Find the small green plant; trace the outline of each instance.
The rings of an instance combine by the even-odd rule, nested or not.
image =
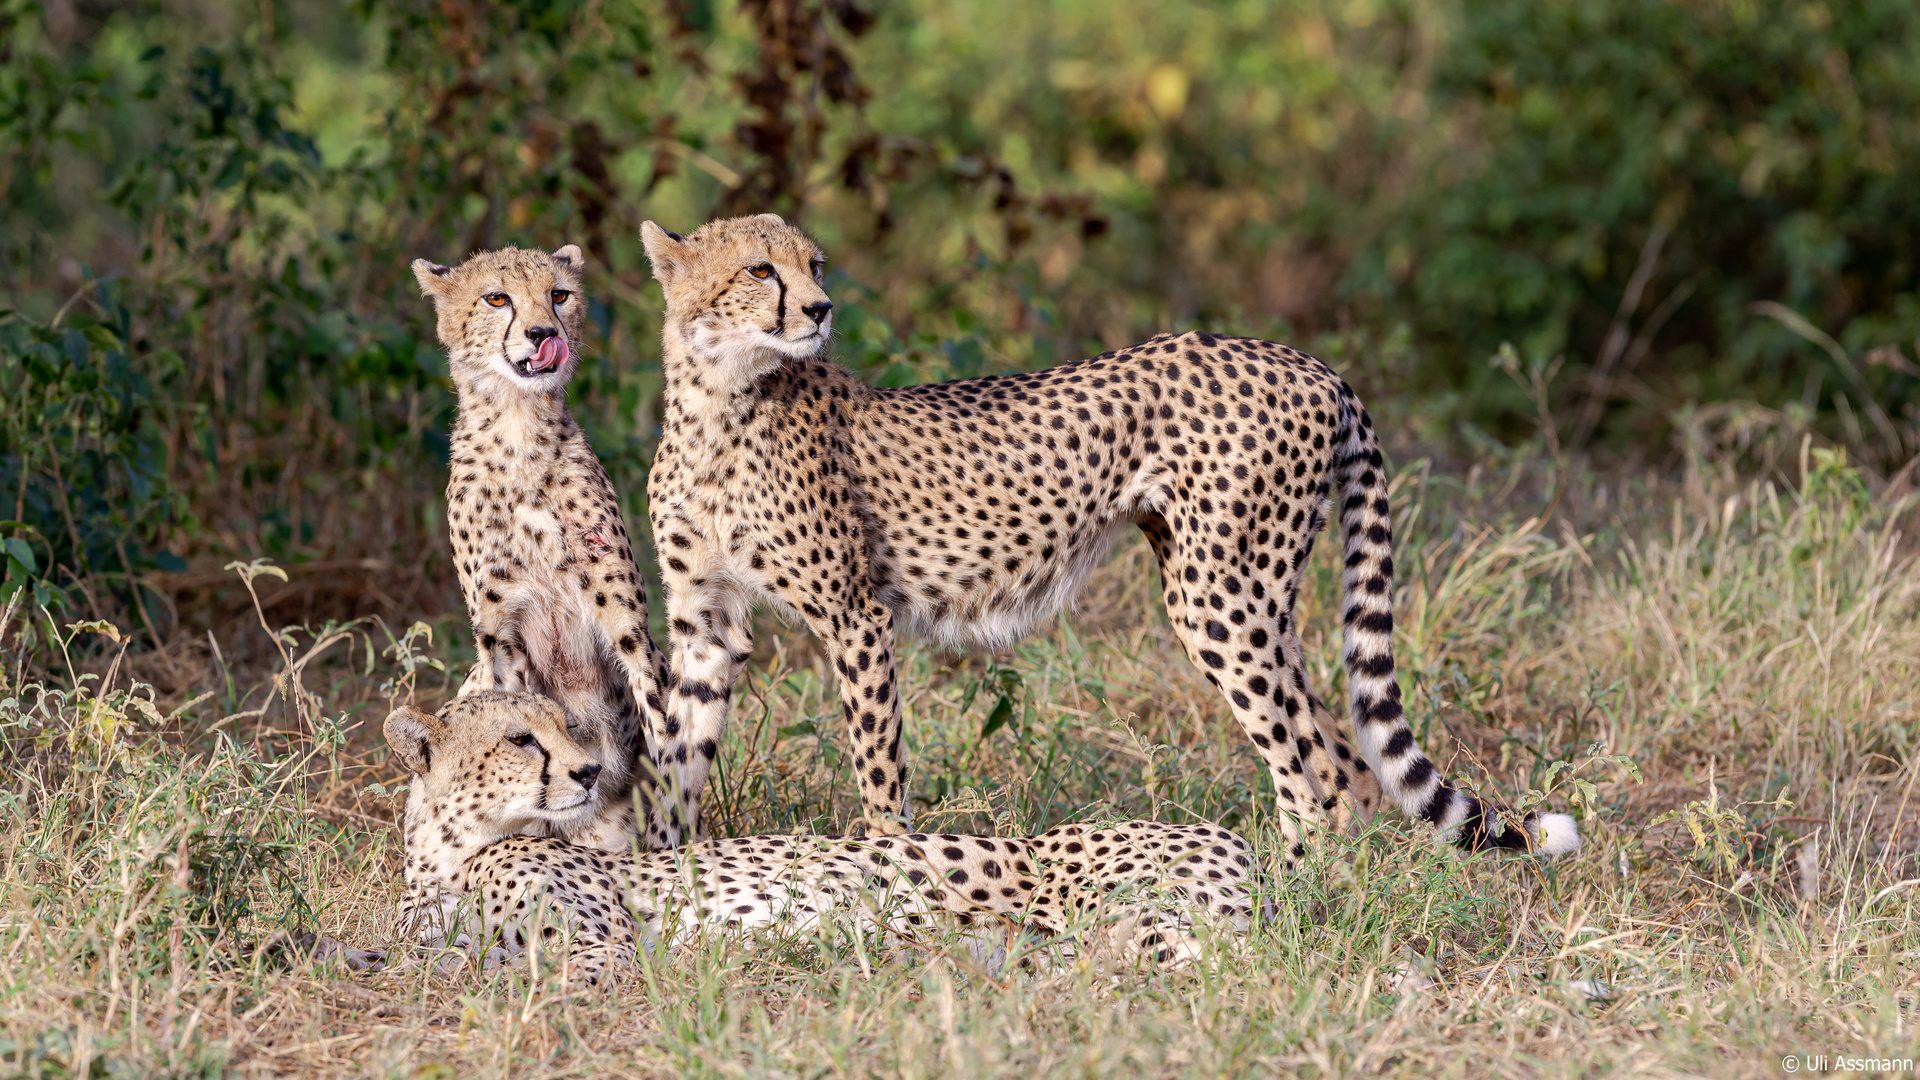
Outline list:
[[[1693,858],[1706,868],[1730,875],[1748,865],[1752,852],[1752,842],[1757,835],[1744,811],[1761,808],[1772,809],[1783,813],[1792,809],[1794,804],[1783,796],[1770,800],[1752,800],[1723,805],[1713,767],[1709,765],[1706,798],[1688,801],[1685,806],[1659,815],[1648,823],[1649,830],[1675,820],[1682,824],[1693,842]]]
[[[1025,715],[1022,700],[1025,688],[1018,669],[994,659],[990,661],[981,676],[966,683],[960,706],[962,712],[968,710],[976,699],[984,693],[994,702],[981,724],[979,739],[983,742],[999,730]],[[1015,734],[1021,733],[1016,725]]]
[[[1644,779],[1637,763],[1629,756],[1603,753],[1601,744],[1594,744],[1587,754],[1576,760],[1561,759],[1549,763],[1538,783],[1522,793],[1516,804],[1517,811],[1524,814],[1540,808],[1564,804],[1588,822],[1596,821],[1602,809],[1601,782],[1640,783]]]

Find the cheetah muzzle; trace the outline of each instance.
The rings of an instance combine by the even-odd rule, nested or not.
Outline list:
[[[1579,844],[1571,817],[1543,814],[1510,821],[1445,781],[1419,747],[1404,717],[1392,654],[1392,549],[1386,476],[1371,420],[1348,384],[1321,361],[1278,343],[1200,333],[1169,336],[1043,371],[894,389],[868,388],[793,334],[808,312],[828,310],[818,245],[775,215],[712,222],[683,238],[645,222],[641,236],[664,295],[664,428],[647,488],[670,622],[672,686],[655,743],[688,804],[679,816],[691,821],[726,719],[730,691],[751,649],[749,607],[762,601],[807,622],[833,664],[866,821],[906,828],[908,801],[894,635],[901,621],[950,642],[1008,643],[1067,604],[1119,528],[1141,528],[1161,565],[1168,619],[1189,657],[1218,690],[1272,775],[1291,863],[1315,828],[1345,826],[1374,812],[1382,787],[1395,804],[1468,845],[1563,852]],[[1343,617],[1352,737],[1309,687],[1294,612],[1303,564],[1330,517],[1344,530]]]
[[[570,350],[565,339],[556,335],[543,338],[533,352],[518,360],[508,358],[518,373],[527,378],[533,378],[557,372],[570,357]]]

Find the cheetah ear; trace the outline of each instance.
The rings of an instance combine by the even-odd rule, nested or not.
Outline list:
[[[642,223],[641,238],[647,255],[652,265],[654,277],[663,287],[668,285],[685,270],[692,255],[682,237],[663,229],[651,220]]]
[[[777,226],[784,226],[787,224],[780,215],[773,213],[764,213],[756,216],[755,220],[765,224]]]
[[[384,732],[394,754],[411,773],[422,776],[431,770],[432,746],[446,735],[446,728],[438,718],[408,706],[401,706],[389,714],[384,725]]]
[[[424,294],[437,302],[450,294],[452,286],[451,277],[453,268],[435,263],[425,259],[416,259],[411,265],[417,280]]]
[[[584,270],[584,256],[581,248],[577,245],[569,244],[553,251],[551,256],[573,274],[578,275]]]

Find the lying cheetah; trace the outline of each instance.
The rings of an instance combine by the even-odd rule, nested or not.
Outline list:
[[[683,238],[645,222],[641,237],[664,295],[665,427],[647,489],[671,624],[673,684],[657,746],[687,797],[697,799],[724,723],[730,690],[750,649],[748,604],[761,598],[807,621],[835,665],[867,822],[905,827],[908,806],[894,646],[896,617],[946,640],[1004,645],[1067,603],[1119,528],[1144,530],[1162,568],[1168,616],[1187,653],[1219,690],[1272,773],[1292,864],[1312,828],[1371,814],[1381,784],[1397,805],[1470,845],[1568,852],[1579,842],[1571,817],[1541,814],[1505,830],[1486,806],[1447,783],[1420,750],[1403,716],[1391,649],[1391,541],[1385,472],[1369,418],[1346,383],[1322,362],[1277,343],[1196,333],[1167,337],[1040,372],[896,389],[868,388],[825,357],[833,306],[821,284],[822,250],[775,214],[712,222]],[[1309,687],[1293,614],[1300,570],[1329,512],[1331,491],[1345,532],[1345,654],[1359,758]]]
[[[657,724],[642,723],[642,710],[660,712],[667,668],[647,629],[646,598],[611,484],[565,404],[565,387],[574,369],[586,305],[581,289],[582,252],[571,244],[551,253],[510,248],[475,255],[455,268],[418,260],[412,265],[421,288],[434,302],[460,409],[452,436],[448,515],[453,554],[480,655],[461,691],[530,689],[558,700],[604,775],[594,787],[596,815],[556,827],[564,840],[622,852],[639,829],[632,793],[638,784],[642,809],[658,804],[647,737]]]
[[[1197,955],[1196,922],[1236,933],[1249,927],[1254,866],[1247,842],[1225,828],[1133,822],[1110,826],[1068,825],[1028,839],[919,834],[861,841],[834,837],[768,836],[708,841],[677,851],[611,854],[524,832],[537,823],[562,836],[595,813],[591,793],[601,769],[569,735],[563,710],[540,695],[479,691],[451,701],[436,717],[404,706],[388,716],[384,730],[396,756],[412,773],[403,820],[406,889],[401,924],[425,943],[477,950],[489,963],[509,960],[526,950],[570,946],[568,976],[593,985],[638,947],[670,946],[707,928],[811,933],[839,913],[857,929],[882,927],[909,937],[945,922],[986,944],[1024,930],[1055,936],[1090,927],[1110,947],[1163,962],[1183,962]]]

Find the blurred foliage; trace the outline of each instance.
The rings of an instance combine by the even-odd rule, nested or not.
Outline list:
[[[147,547],[159,528],[185,509],[165,477],[165,456],[151,412],[149,379],[131,366],[124,344],[129,316],[111,282],[92,282],[90,287],[107,319],[81,313],[65,323],[33,324],[9,314],[0,315],[0,395],[9,403],[0,418],[7,453],[0,456],[0,489],[8,494],[5,576],[0,583],[0,608],[17,601],[30,615],[35,607],[66,608],[73,600],[64,586],[78,586],[84,594],[90,581],[115,582],[128,595],[136,568],[185,569],[176,555]],[[158,597],[141,597],[141,604],[157,604]],[[155,357],[161,365],[178,357]]]
[[[1467,120],[1478,143],[1454,161],[1441,161],[1407,213],[1353,270],[1356,285],[1403,299],[1426,339],[1465,361],[1510,338],[1535,356],[1567,351],[1589,362],[1588,402],[1631,401],[1641,429],[1664,418],[1675,397],[1736,396],[1769,402],[1801,394],[1805,378],[1824,378],[1831,391],[1899,406],[1919,402],[1912,371],[1882,367],[1869,390],[1846,365],[1821,372],[1826,357],[1781,325],[1755,315],[1755,301],[1782,303],[1843,341],[1854,358],[1878,346],[1920,348],[1920,205],[1909,196],[1920,173],[1920,8],[1895,0],[1842,5],[1628,1],[1470,6],[1462,42],[1435,67],[1435,105]],[[1912,443],[1874,446],[1882,464],[1898,464],[1916,448]],[[1585,415],[1583,438],[1600,417]]]
[[[1350,346],[1363,391],[1393,394],[1437,442],[1462,418],[1512,435],[1530,426],[1527,394],[1482,361],[1509,340],[1530,360],[1567,356],[1558,402],[1573,446],[1660,447],[1670,411],[1689,400],[1741,397],[1773,405],[1799,398],[1831,418],[1871,397],[1906,430],[1895,442],[1873,432],[1873,462],[1890,469],[1911,456],[1920,370],[1920,210],[1906,194],[1920,179],[1920,9],[1899,1],[1840,4],[1578,0],[1460,4],[1254,2],[1177,5],[976,2],[914,6],[879,25],[887,47],[861,54],[867,78],[894,91],[874,106],[875,123],[962,154],[1007,162],[1024,184],[1092,193],[1111,230],[1100,243],[1062,233],[1035,237],[1003,275],[981,274],[1007,293],[990,321],[1019,327],[1019,298],[1044,294],[1065,351],[1120,344],[1174,326],[1288,334],[1328,352]],[[1019,254],[1017,233],[994,239],[959,201],[923,185],[894,191],[898,227],[869,279],[933,303],[949,280],[937,270],[899,272],[979,245],[995,259]],[[1754,301],[1781,302],[1839,341],[1861,373],[1834,369],[1830,350],[1752,309]]]
[[[659,299],[633,234],[646,217],[683,230],[714,214],[773,208],[817,232],[832,257],[842,360],[889,385],[1051,364],[1170,329],[1195,327],[1285,337],[1328,356],[1356,382],[1403,451],[1508,442],[1549,424],[1553,450],[1666,461],[1676,414],[1733,398],[1771,409],[1886,476],[1920,447],[1920,205],[1920,13],[1910,3],[1620,0],[1416,4],[1391,0],[1246,0],[1198,5],[987,0],[433,0],[0,0],[0,305],[15,310],[0,335],[6,401],[0,479],[9,485],[8,574],[164,638],[246,602],[215,566],[268,554],[290,567],[306,620],[381,612],[401,620],[455,609],[438,512],[452,399],[428,314],[404,267],[416,255],[450,261],[481,247],[581,243],[591,252],[592,340],[572,397],[636,524],[644,520],[644,470],[657,429]],[[1553,383],[1522,383],[1494,355],[1518,356]]]

